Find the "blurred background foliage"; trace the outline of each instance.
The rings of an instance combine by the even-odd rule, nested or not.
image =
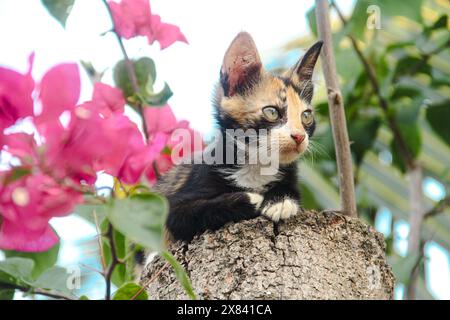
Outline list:
[[[423,249],[428,241],[434,241],[448,251],[450,247],[450,222],[449,193],[450,177],[450,63],[449,2],[436,0],[389,1],[385,0],[357,0],[351,15],[343,16],[337,5],[331,1],[333,37],[336,61],[345,107],[354,163],[358,209],[361,218],[373,225],[380,222],[387,226],[383,232],[386,238],[387,250],[399,286],[407,287],[413,270],[416,266],[420,276],[417,282],[417,298],[432,298],[426,287]],[[301,187],[303,191],[303,205],[307,208],[339,208],[339,195],[336,163],[328,112],[328,105],[325,87],[317,82],[314,104],[319,124],[308,159],[301,162]],[[397,148],[389,122],[392,118],[396,123],[411,155],[423,169],[424,206],[426,211],[421,232],[421,252],[408,254],[398,246],[394,227],[397,222],[410,221],[409,182],[405,158]],[[282,70],[291,64],[290,53],[308,47],[317,40],[314,6],[308,13],[311,34],[289,42],[271,67]],[[362,60],[374,71],[376,88]]]

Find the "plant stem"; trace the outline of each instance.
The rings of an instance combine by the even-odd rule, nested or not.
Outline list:
[[[102,237],[100,230],[98,219],[97,215],[95,210],[93,210],[93,216],[97,233],[97,238],[99,246],[101,262],[102,266],[102,272],[105,273],[106,271],[106,262],[104,254],[103,244]]]
[[[29,288],[21,286],[8,284],[0,283],[1,287],[4,289],[10,289],[19,290],[23,292],[32,294],[41,295],[49,297],[56,299],[69,300],[79,300],[75,297],[73,297],[59,293],[53,292],[48,291],[37,288]]]
[[[422,189],[423,174],[422,167],[418,166],[415,168],[408,170],[409,180],[409,194],[410,210],[409,225],[408,248],[408,254],[414,254],[418,253],[423,256],[423,248],[421,248],[421,241],[422,237],[421,232],[425,213],[423,201],[423,187]],[[417,281],[420,275],[420,270],[418,264],[411,272],[406,292],[406,300],[416,300],[416,287]]]
[[[424,215],[424,219],[427,219],[432,217],[442,212],[445,208],[450,206],[450,196],[448,196],[443,199],[439,201],[436,205],[427,212]]]
[[[146,282],[141,288],[130,300],[135,300],[148,286],[149,285],[169,266],[169,264],[167,263],[162,267]]]
[[[112,31],[115,35],[119,44],[121,50],[124,57],[125,65],[127,72],[129,78],[132,86],[132,88],[135,94],[140,94],[140,89],[138,84],[136,75],[133,63],[130,59],[126,51],[125,47],[121,38],[119,34],[117,33],[112,13],[110,9],[106,0],[102,0],[102,1],[106,7],[108,12],[111,19],[111,22],[113,26]],[[139,113],[140,113],[142,120],[143,130],[147,143],[149,139],[148,131],[148,127],[145,119],[143,107],[142,103],[139,98],[137,104]]]
[[[114,271],[117,265],[121,263],[121,262],[118,258],[115,240],[114,235],[114,231],[113,227],[111,223],[108,223],[108,229],[105,235],[107,237],[111,251],[111,261],[107,269],[106,270],[105,275],[106,289],[105,300],[111,300],[111,279]]]
[[[422,60],[418,63],[413,66],[409,71],[409,74],[413,74],[420,70],[423,66],[425,66],[428,61],[432,56],[437,54],[439,53],[450,46],[450,39],[446,41],[446,42],[432,50],[427,53],[421,53],[421,56]]]
[[[341,201],[341,206],[344,213],[350,216],[357,217],[357,211],[354,184],[353,167],[344,108],[343,101],[337,78],[336,66],[333,51],[330,21],[329,20],[329,10],[327,0],[316,0],[316,18],[319,37],[324,41],[324,43],[321,55],[323,66],[323,71],[327,87],[331,127],[333,132],[339,178]]]

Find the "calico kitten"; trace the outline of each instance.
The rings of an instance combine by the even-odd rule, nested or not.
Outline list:
[[[264,70],[254,41],[248,33],[241,32],[235,38],[226,52],[220,74],[220,82],[217,88],[214,105],[219,129],[225,134],[226,129],[267,129],[270,141],[278,142],[279,150],[279,166],[273,175],[262,175],[258,165],[220,164],[190,164],[177,166],[163,177],[155,189],[167,197],[170,205],[170,210],[166,225],[172,240],[191,240],[193,236],[208,230],[217,230],[227,223],[254,218],[262,214],[275,222],[289,218],[298,212],[299,196],[296,159],[308,148],[309,138],[314,134],[315,122],[310,103],[313,95],[312,74],[322,46],[322,42],[318,42],[311,47],[294,67],[281,76],[272,75]],[[226,145],[223,149],[225,156],[230,150]]]

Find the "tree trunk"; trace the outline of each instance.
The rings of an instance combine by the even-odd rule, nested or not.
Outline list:
[[[333,212],[323,212],[305,211],[286,222],[276,225],[263,217],[229,225],[215,232],[207,232],[195,238],[189,244],[178,242],[171,245],[169,249],[186,269],[196,293],[202,299],[393,299],[394,278],[391,269],[386,262],[384,241],[381,234],[359,220]],[[187,297],[171,269],[166,267],[150,284],[147,289],[151,299],[186,299]],[[141,277],[141,283],[145,283],[166,264],[157,256],[145,268]]]
[[[321,55],[322,67],[327,89],[328,100],[330,119],[336,155],[336,161],[338,172],[341,203],[341,207],[345,214],[353,217],[357,217],[357,210],[354,183],[353,166],[346,120],[343,100],[339,85],[337,72],[333,49],[332,34],[329,16],[329,9],[328,0],[316,0],[316,10],[315,8],[318,36],[324,43]]]
[[[420,275],[420,261],[422,258],[423,252],[423,248],[421,248],[421,241],[422,239],[421,234],[423,222],[425,214],[424,206],[423,202],[424,198],[422,185],[423,181],[423,172],[420,165],[416,165],[415,167],[408,170],[409,182],[409,189],[410,213],[409,224],[408,251],[408,255],[418,255],[418,260],[416,265],[413,269],[410,276],[405,296],[407,300],[416,300],[416,291],[417,281]]]

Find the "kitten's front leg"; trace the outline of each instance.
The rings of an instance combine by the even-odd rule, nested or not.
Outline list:
[[[260,208],[264,198],[260,195],[256,193],[242,192],[236,192],[232,193],[226,193],[210,199],[202,199],[188,200],[172,203],[166,225],[173,237],[178,240],[191,240],[196,234],[200,234],[206,230],[217,230],[227,223],[232,222],[236,222],[257,217],[260,213]]]
[[[261,211],[262,214],[270,219],[275,222],[277,222],[280,220],[286,220],[295,215],[299,212],[300,208],[299,207],[300,195],[298,189],[284,185],[280,185],[270,190],[264,195],[265,199]]]

